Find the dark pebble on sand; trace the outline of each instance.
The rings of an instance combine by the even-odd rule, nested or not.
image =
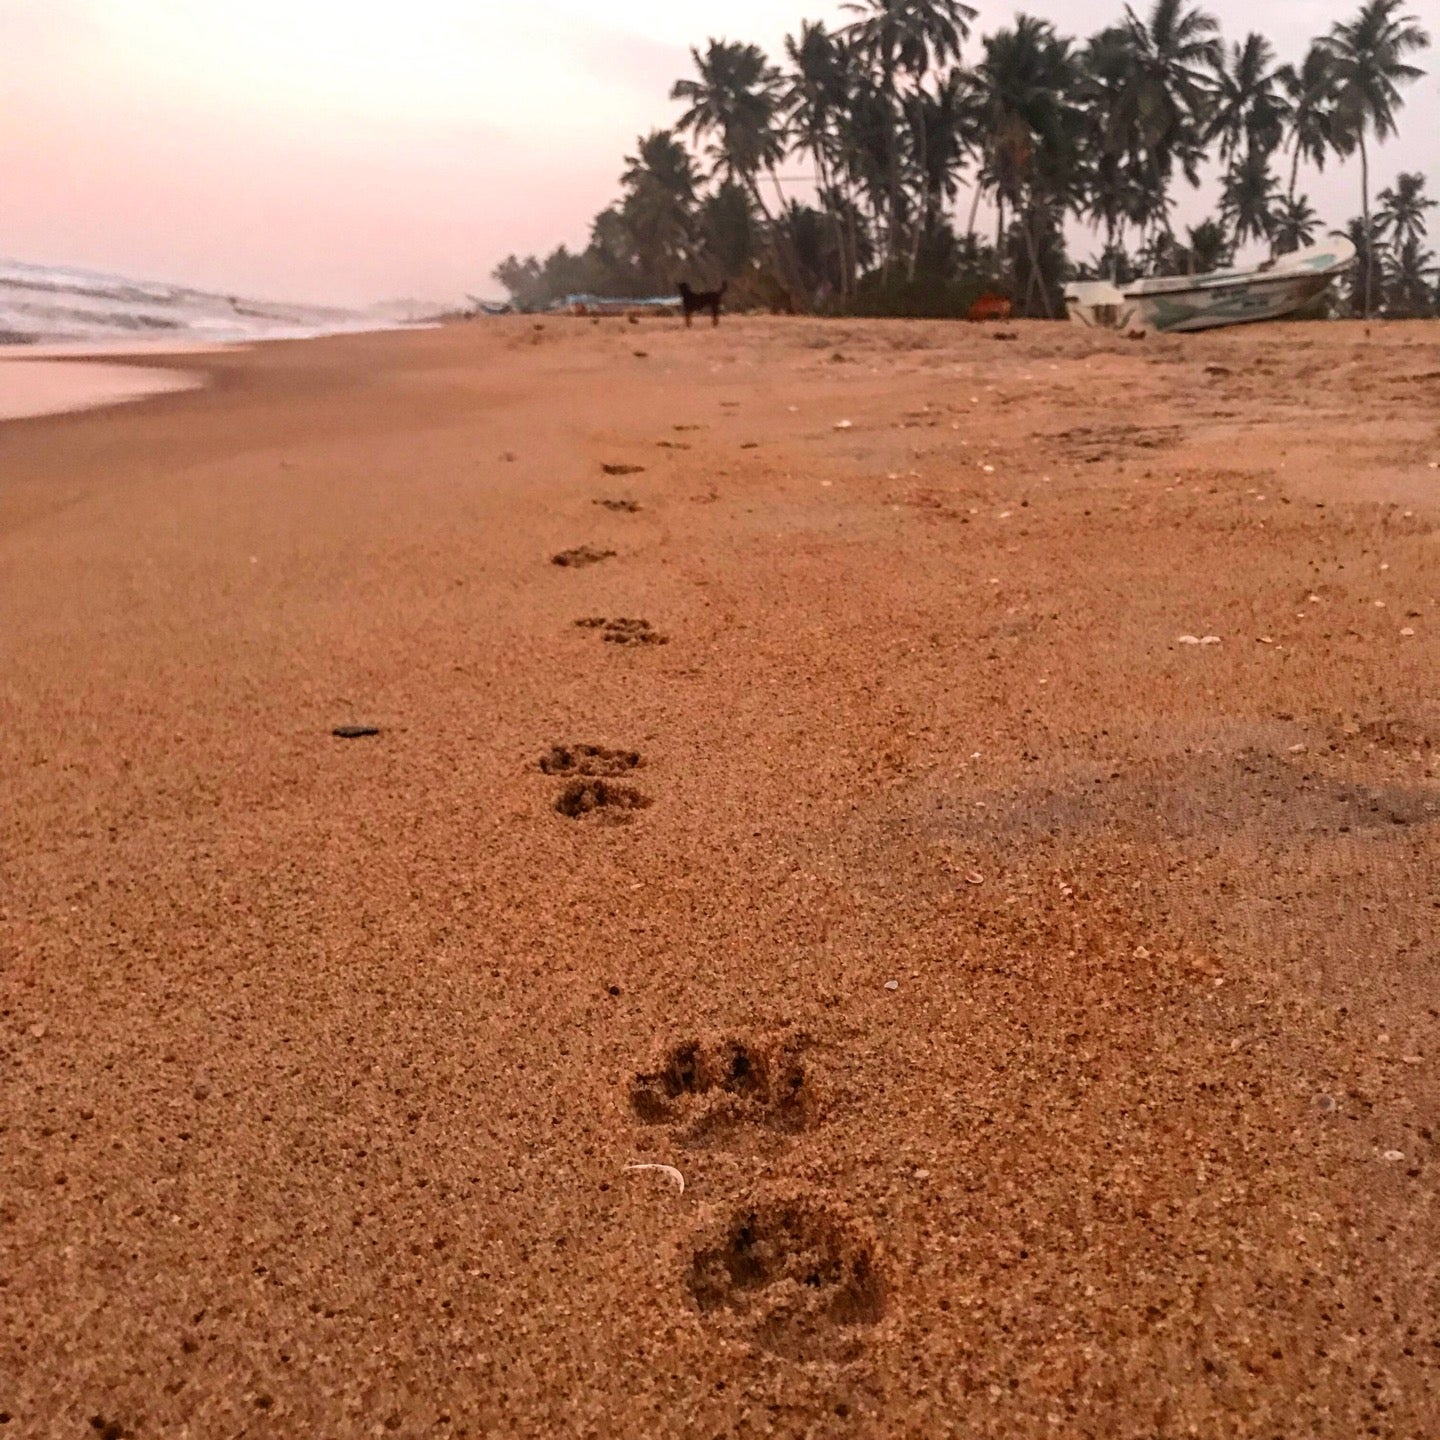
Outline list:
[[[379,726],[361,725],[341,725],[333,728],[332,733],[337,738],[353,739],[379,735],[381,732]]]

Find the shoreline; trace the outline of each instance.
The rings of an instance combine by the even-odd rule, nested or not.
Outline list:
[[[27,356],[0,359],[0,422],[73,413],[139,402],[153,397],[198,389],[206,383],[204,377],[188,370],[97,362],[89,359]]]
[[[209,367],[185,368],[172,363],[184,359],[204,360],[241,354],[254,349],[440,328],[430,324],[390,324],[219,341],[171,339],[83,341],[0,345],[0,422],[36,419],[122,405],[205,387],[209,382]]]

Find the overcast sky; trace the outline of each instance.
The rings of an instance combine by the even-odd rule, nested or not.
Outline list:
[[[818,0],[220,0],[0,0],[0,257],[81,265],[260,296],[351,303],[404,296],[451,300],[464,292],[495,293],[488,272],[505,253],[584,244],[591,215],[614,195],[622,158],[639,133],[674,119],[669,84],[690,69],[688,47],[711,36],[758,41],[779,59],[782,39],[803,17],[841,20],[842,6]],[[1353,9],[1358,0],[1207,0],[1231,40],[1262,27],[1284,58],[1299,58],[1307,40]],[[1379,150],[1372,168],[1377,192],[1401,169],[1423,169],[1440,195],[1440,52],[1432,51],[1400,117],[1400,137]],[[1322,178],[1307,172],[1301,182],[1328,223],[1358,212],[1359,168],[1330,165]],[[1082,37],[1118,16],[1122,0],[1047,0],[1027,8]],[[980,34],[1009,22],[1012,6],[981,3]],[[1440,0],[1413,0],[1410,7],[1440,40]],[[1199,219],[1207,202],[1185,196],[1180,218]]]

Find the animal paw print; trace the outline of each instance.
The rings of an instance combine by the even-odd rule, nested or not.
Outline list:
[[[547,775],[570,778],[555,800],[554,809],[573,821],[595,816],[609,823],[626,823],[634,812],[652,804],[650,797],[632,785],[620,782],[616,777],[631,773],[643,764],[642,756],[636,751],[585,744],[553,745],[538,761],[538,768]]]
[[[877,1245],[865,1231],[832,1208],[804,1196],[752,1200],[731,1212],[693,1251],[688,1270],[688,1287],[701,1316],[729,1336],[791,1358],[856,1359],[863,1350],[865,1330],[884,1317],[887,1296]]]
[[[795,1132],[812,1126],[818,1118],[815,1088],[808,1075],[797,1042],[774,1044],[728,1038],[688,1039],[672,1047],[653,1069],[638,1073],[631,1082],[630,1097],[631,1108],[642,1124],[671,1126],[683,1143],[702,1144],[745,1125],[781,1132]]]
[[[669,637],[655,630],[647,620],[621,617],[610,619],[603,617],[586,617],[573,622],[578,628],[599,629],[606,643],[626,645],[662,645],[668,643]]]
[[[613,557],[618,553],[611,549],[600,549],[587,544],[554,554],[551,559],[554,565],[564,568],[583,568]]]

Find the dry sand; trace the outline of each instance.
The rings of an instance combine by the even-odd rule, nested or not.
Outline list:
[[[1419,1437],[1440,1434],[1437,871],[1440,830],[1440,325],[1292,325],[1129,343],[1053,327],[729,321],[720,329],[519,319],[430,332],[326,339],[183,361],[212,379],[205,391],[3,427],[4,961],[0,1014],[0,1437],[528,1436]]]

